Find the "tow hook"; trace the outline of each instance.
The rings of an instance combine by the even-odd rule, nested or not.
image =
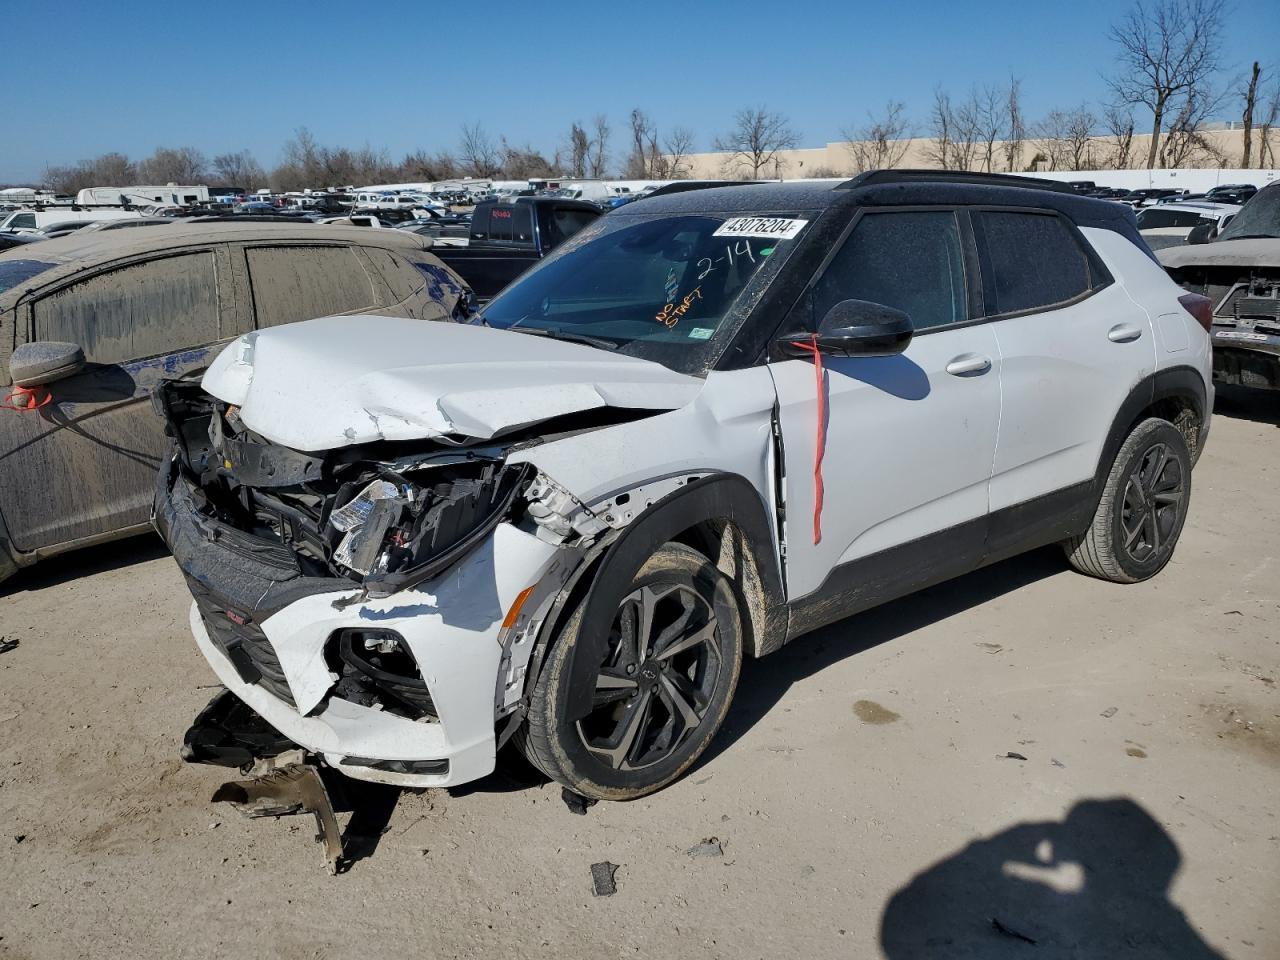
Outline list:
[[[212,802],[228,802],[246,817],[273,817],[309,813],[315,816],[317,827],[316,841],[323,845],[327,868],[331,875],[336,875],[345,867],[342,838],[331,800],[316,767],[307,761],[307,754],[301,749],[286,752],[274,757],[258,759],[249,770],[249,779],[228,782],[221,785],[212,796]]]

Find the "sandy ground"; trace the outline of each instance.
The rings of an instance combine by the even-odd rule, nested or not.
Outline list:
[[[1209,447],[1196,473],[1191,517],[1172,565],[1152,583],[1122,588],[1071,574],[1053,549],[1016,559],[823,630],[746,669],[729,722],[698,769],[662,794],[630,804],[600,804],[578,817],[516,761],[471,789],[410,794],[366,791],[349,831],[362,856],[344,876],[328,877],[309,817],[249,821],[209,799],[225,771],[181,763],[177,745],[214,679],[187,635],[187,592],[157,543],[145,538],[45,564],[0,591],[0,634],[22,642],[0,658],[0,958],[35,957],[603,957],[1214,957],[1273,959],[1280,955],[1280,532],[1280,400],[1240,396],[1221,401]],[[619,863],[614,897],[593,897],[590,864]],[[724,855],[691,857],[687,848],[715,836]]]

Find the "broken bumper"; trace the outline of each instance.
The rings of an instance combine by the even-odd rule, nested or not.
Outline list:
[[[493,771],[503,619],[522,591],[542,579],[557,548],[505,523],[453,567],[432,580],[381,599],[361,599],[361,591],[345,580],[300,577],[289,571],[283,557],[257,544],[257,553],[226,535],[213,536],[185,506],[181,479],[171,487],[162,483],[155,522],[187,577],[195,598],[189,621],[198,646],[222,683],[285,736],[353,778],[410,787],[443,787],[472,781]],[[334,642],[345,631],[391,631],[404,641],[428,690],[430,714],[411,719],[379,703],[362,704],[344,698],[335,689]]]

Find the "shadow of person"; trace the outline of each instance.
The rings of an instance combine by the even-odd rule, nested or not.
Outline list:
[[[1173,840],[1143,808],[1128,798],[1081,801],[1060,822],[1024,823],[972,844],[915,877],[891,898],[883,914],[880,933],[881,948],[890,960],[1023,957],[1104,958],[1122,957],[1181,960],[1224,960],[1193,929],[1179,908],[1168,899],[1168,889],[1182,859]]]

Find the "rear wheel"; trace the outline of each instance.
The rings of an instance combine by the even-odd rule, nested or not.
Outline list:
[[[682,544],[666,543],[651,556],[618,601],[601,662],[596,667],[592,710],[581,719],[565,719],[571,663],[582,636],[585,601],[574,611],[552,648],[531,694],[529,714],[518,742],[531,762],[549,776],[585,797],[618,800],[634,799],[664,787],[684,773],[707,747],[726,715],[739,675],[744,652],[739,610],[730,582],[705,556]]]
[[[1070,563],[1078,571],[1117,583],[1133,583],[1153,577],[1170,559],[1188,513],[1191,485],[1191,458],[1184,435],[1170,422],[1154,418],[1141,422],[1128,437],[1118,453],[1103,490],[1093,521],[1086,532],[1063,543]]]

